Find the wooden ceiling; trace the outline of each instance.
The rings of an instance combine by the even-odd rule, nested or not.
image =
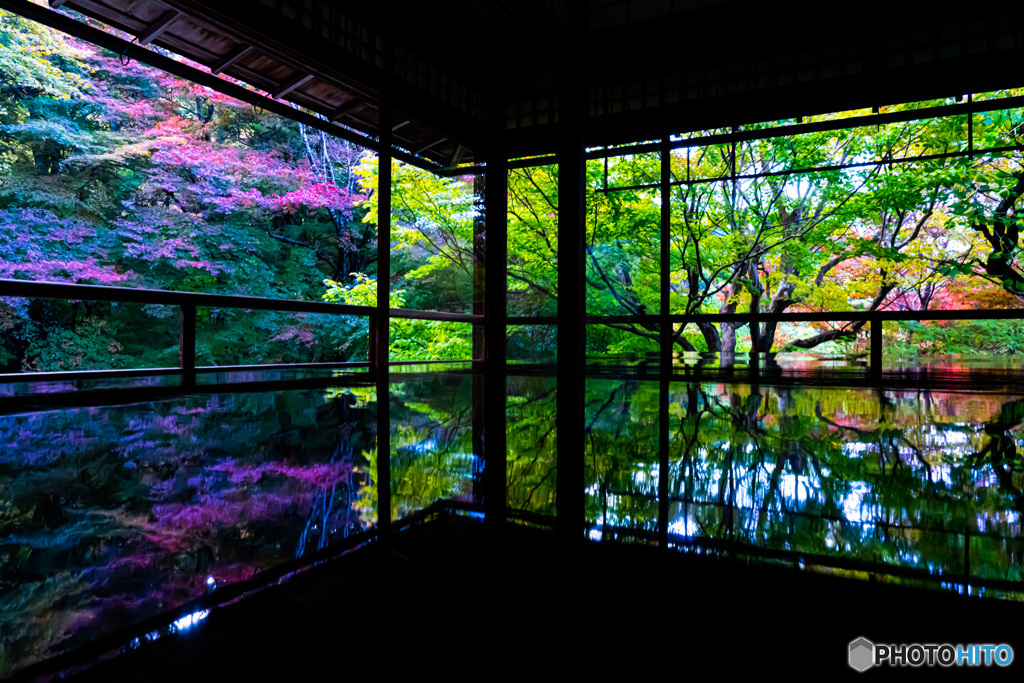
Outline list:
[[[403,159],[442,171],[479,162],[490,141],[500,134],[512,156],[549,153],[557,147],[559,106],[568,91],[575,91],[583,109],[583,138],[589,146],[623,143],[704,128],[1024,85],[1019,69],[1024,53],[1024,4],[1006,3],[969,12],[943,12],[943,4],[866,2],[831,6],[827,13],[819,3],[766,3],[747,0],[436,0],[428,4],[378,0],[362,3],[321,0],[49,0],[50,9],[24,0],[0,0],[0,6],[66,30],[77,30],[57,8],[74,10],[135,37],[122,51],[144,62],[157,46],[210,68],[200,81],[373,147],[380,132],[381,97],[390,97],[394,145]],[[246,95],[224,76],[264,92]]]
[[[167,65],[151,47],[169,51],[206,67],[215,79],[202,79],[184,69],[175,69],[178,75],[193,75],[204,84],[238,95],[232,80],[262,91],[255,101],[288,116],[290,107],[276,107],[270,100],[296,105],[320,120],[320,126],[373,148],[380,133],[380,113],[382,94],[391,95],[393,143],[407,159],[430,167],[447,168],[474,163],[474,149],[465,141],[480,138],[489,119],[488,102],[435,67],[421,63],[419,57],[380,32],[372,23],[374,17],[357,17],[337,9],[338,3],[314,1],[288,3],[255,0],[250,2],[195,2],[191,0],[49,0],[50,10],[72,10],[135,37],[123,53],[140,61]],[[86,27],[73,27],[64,17],[23,0],[4,1],[0,6],[109,47],[117,47]]]

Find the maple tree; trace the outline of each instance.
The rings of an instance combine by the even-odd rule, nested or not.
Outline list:
[[[208,90],[54,32],[7,12],[0,38],[0,175],[0,277],[319,300],[325,279],[352,281],[351,273],[372,270],[376,234],[361,222],[361,188],[351,171],[363,150]],[[0,346],[0,364],[10,369],[57,369],[165,365],[176,343],[168,307],[11,300],[0,305],[0,323],[7,332]],[[197,354],[200,364],[352,358],[343,340],[365,329],[365,320],[200,309]],[[151,328],[148,344],[134,330]]]
[[[908,120],[871,126],[854,120],[849,128],[780,134],[763,132],[774,126],[798,125],[792,120],[693,133],[688,144],[674,149],[669,164],[671,231],[670,311],[674,314],[809,311],[949,309],[948,290],[977,291],[978,300],[957,299],[962,308],[986,307],[982,289],[963,289],[962,284],[985,277],[1015,296],[1015,275],[994,276],[994,240],[1014,240],[1017,152],[979,153],[983,146],[1000,149],[1018,143],[1019,110],[975,114],[974,128],[989,131],[972,139],[974,155],[963,154],[968,147],[967,115],[912,117],[915,110],[953,103],[952,99],[890,106],[882,113],[906,113]],[[587,314],[643,316],[658,313],[660,305],[660,157],[658,152],[620,155],[613,148],[587,165]],[[552,315],[557,301],[557,274],[546,271],[557,259],[557,170],[539,165],[510,172],[509,273],[510,303],[532,313]],[[855,341],[865,322],[840,325],[782,326],[768,322],[760,324],[758,352],[826,348]],[[697,323],[674,329],[674,347],[686,351],[716,351],[726,356],[751,349],[745,323]],[[590,326],[587,347],[594,353],[657,350],[658,324],[650,319]],[[871,116],[866,109],[809,118],[808,123]],[[917,351],[905,330],[889,338]],[[744,133],[736,142],[713,142],[713,135]]]

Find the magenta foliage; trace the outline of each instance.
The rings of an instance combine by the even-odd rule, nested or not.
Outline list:
[[[290,325],[269,340],[272,341],[285,341],[296,340],[305,347],[313,347],[319,344],[319,340],[312,325],[308,324],[303,324],[299,325]]]
[[[150,192],[162,192],[173,197],[176,204],[186,211],[218,211],[224,213],[255,210],[266,213],[295,211],[301,208],[312,210],[324,208],[339,210],[351,215],[352,207],[364,198],[332,184],[317,181],[306,160],[295,161],[283,158],[279,152],[251,150],[242,153],[236,147],[219,146],[194,139],[194,134],[188,130],[189,123],[177,116],[163,121],[145,133],[156,138],[151,145],[153,168],[149,169],[150,181],[145,188]]]
[[[179,288],[180,278],[199,274],[215,279],[231,273],[236,255],[263,252],[254,235],[264,230],[259,221],[281,216],[333,211],[349,221],[362,197],[347,187],[336,186],[313,171],[298,147],[246,145],[222,134],[233,125],[217,119],[213,113],[229,112],[227,119],[247,110],[246,104],[132,61],[124,65],[116,56],[68,37],[56,59],[77,59],[78,80],[69,77],[66,85],[78,101],[76,128],[76,137],[65,138],[61,173],[82,172],[82,180],[68,185],[92,192],[100,186],[91,180],[101,169],[128,168],[131,182],[104,182],[104,201],[122,205],[118,211],[97,212],[53,183],[44,192],[34,189],[25,195],[27,203],[49,207],[0,209],[0,277]],[[351,163],[357,150],[332,139],[330,153]],[[40,116],[36,136],[44,138],[51,121]]]
[[[0,277],[26,279],[78,282],[89,281],[101,284],[115,284],[132,280],[135,276],[132,271],[122,271],[117,265],[100,263],[108,254],[103,235],[92,225],[76,217],[62,218],[49,210],[12,208],[0,211]]]
[[[327,463],[315,463],[299,466],[281,462],[267,462],[254,465],[248,462],[231,459],[214,465],[211,469],[227,473],[230,481],[235,483],[246,482],[258,482],[267,474],[281,475],[295,479],[306,485],[317,487],[333,486],[349,480],[351,464],[342,461]]]

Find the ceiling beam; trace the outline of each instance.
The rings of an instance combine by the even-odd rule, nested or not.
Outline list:
[[[443,137],[415,151],[414,154],[419,155],[435,146],[444,142],[449,138]]]
[[[459,144],[455,148],[451,157],[448,164],[449,167],[455,167],[461,160],[466,150],[466,149],[463,145]]]
[[[56,9],[62,6],[67,0],[49,0],[49,5],[52,9]]]
[[[183,15],[175,10],[170,10],[164,14],[161,18],[147,28],[144,33],[138,35],[138,44],[143,45],[147,45],[157,38],[163,33],[176,21]]]
[[[354,99],[337,109],[329,115],[328,120],[333,123],[359,108],[364,103],[358,99]]]
[[[259,51],[279,63],[315,76],[317,80],[359,97],[372,107],[382,89],[388,88],[396,109],[417,112],[417,120],[427,127],[468,142],[467,146],[470,150],[490,133],[487,123],[452,104],[430,95],[414,85],[398,82],[389,71],[369,58],[347,49],[283,14],[266,3],[247,0],[161,0],[164,4],[183,12],[193,21],[230,37],[237,42],[255,45]],[[383,14],[378,25],[362,25],[359,30],[367,30],[379,40],[391,30]],[[383,48],[387,52],[394,49],[386,40]],[[252,83],[266,90],[266,86]]]
[[[220,60],[211,66],[211,73],[216,75],[233,65],[245,56],[254,51],[255,47],[245,44],[241,44],[231,51]]]
[[[271,99],[279,99],[287,95],[297,88],[306,83],[315,77],[311,74],[301,74],[283,83],[276,89],[270,93]]]
[[[0,8],[4,9],[91,43],[197,84],[208,87],[226,95],[346,140],[372,151],[379,151],[379,142],[360,132],[333,125],[319,116],[283,103],[268,99],[265,95],[213,75],[95,27],[26,0],[0,0]],[[435,173],[444,169],[439,164],[428,159],[417,157],[402,150],[393,150],[392,154],[396,158]]]

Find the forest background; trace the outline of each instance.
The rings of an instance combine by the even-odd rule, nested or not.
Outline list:
[[[376,157],[361,148],[3,12],[0,34],[0,277],[364,304],[373,304],[376,290]],[[1011,107],[978,113],[933,116],[902,122],[716,142],[715,134],[756,132],[794,120],[685,134],[695,142],[671,151],[671,313],[804,311],[1017,308],[1022,287],[1016,203],[1024,188],[1020,151],[1022,110]],[[172,307],[6,298],[0,301],[0,369],[7,372],[173,366],[177,359],[177,311]],[[587,162],[587,313],[637,316],[660,312],[660,156],[609,152],[609,157]],[[473,239],[484,183],[471,177],[442,178],[394,163],[391,306],[467,313],[473,311]],[[199,310],[197,364],[366,360],[366,318],[208,308]],[[549,316],[557,314],[557,164],[515,168],[509,173],[508,314]],[[1024,340],[1017,320],[886,325],[887,353],[1015,353]],[[392,360],[453,360],[473,357],[470,325],[393,319]],[[863,344],[861,324],[762,325],[760,351],[848,352]],[[657,350],[657,324],[642,320],[588,327],[589,354]],[[751,339],[742,325],[703,323],[675,329],[675,351],[748,351]],[[509,327],[510,359],[550,358],[554,352],[554,326]],[[959,101],[952,99],[881,107],[882,113],[922,109]],[[865,116],[869,109],[804,118],[807,123]],[[1008,91],[974,96],[975,100],[1016,96]]]

